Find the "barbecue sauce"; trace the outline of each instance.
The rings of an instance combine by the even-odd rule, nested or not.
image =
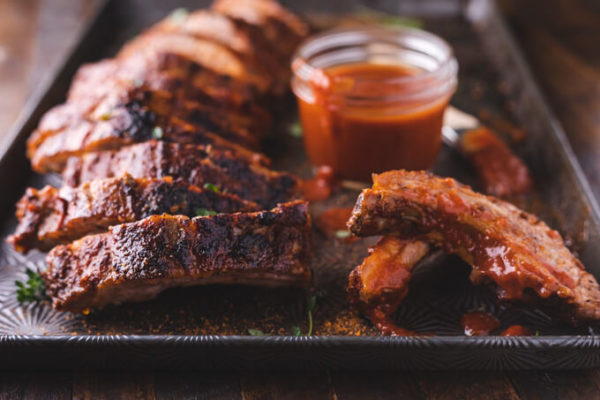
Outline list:
[[[347,228],[346,224],[352,214],[353,208],[331,208],[325,211],[319,216],[315,222],[317,228],[326,235],[332,237],[336,237],[346,242],[353,242],[359,239],[351,235]]]
[[[521,325],[514,325],[510,326],[500,333],[500,336],[527,336],[531,335],[531,331]]]
[[[451,93],[445,94],[438,98],[425,100],[414,95],[418,92],[417,85],[425,87],[426,83],[407,78],[418,76],[423,71],[404,65],[387,65],[363,62],[333,66],[317,71],[311,82],[314,95],[311,101],[298,97],[299,108],[305,146],[311,161],[316,165],[329,165],[340,178],[369,181],[371,173],[401,168],[414,170],[427,169],[434,163],[441,145],[441,130],[443,114]]]
[[[311,202],[322,201],[330,197],[334,189],[335,183],[335,177],[332,168],[328,166],[321,166],[316,169],[314,178],[301,180],[301,190],[303,198]]]
[[[475,311],[464,314],[460,321],[466,336],[487,336],[494,330],[500,327],[500,321],[487,312]]]

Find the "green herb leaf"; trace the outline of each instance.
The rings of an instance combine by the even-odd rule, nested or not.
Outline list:
[[[151,134],[154,139],[162,139],[164,133],[162,128],[158,126],[156,126],[152,131],[152,133]]]
[[[202,208],[199,208],[195,210],[196,216],[213,216],[219,214],[215,211]]]
[[[264,332],[260,330],[256,329],[248,329],[248,331],[249,335],[254,336],[265,336]]]
[[[107,112],[108,113],[105,113],[101,115],[101,119],[105,121],[109,120],[111,118],[111,114]]]
[[[339,230],[335,232],[336,237],[340,239],[344,239],[349,237],[351,236],[351,232],[347,230]]]
[[[307,304],[307,307],[308,311],[313,311],[315,307],[316,303],[316,296],[312,295],[314,296],[309,297]]]
[[[538,337],[540,336],[540,332],[537,330],[536,329],[535,336]]]
[[[27,269],[26,272],[28,278],[26,282],[24,283],[20,281],[15,281],[15,285],[17,286],[17,299],[20,303],[33,302],[37,302],[43,300],[47,298],[45,284],[41,276],[38,272],[32,271],[31,269]]]
[[[204,189],[214,191],[212,192],[218,193],[220,192],[219,188],[215,185],[211,183],[205,183],[203,186]]]
[[[169,16],[169,17],[173,22],[178,23],[178,24],[183,22],[188,16],[189,15],[189,11],[185,8],[178,8],[174,10],[173,10]]]
[[[296,326],[293,326],[292,329],[292,335],[295,336],[299,336],[301,335],[301,331],[300,327]]]
[[[295,122],[289,126],[288,131],[291,136],[297,138],[301,138],[303,135],[303,131],[300,122]]]

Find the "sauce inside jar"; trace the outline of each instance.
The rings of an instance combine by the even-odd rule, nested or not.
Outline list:
[[[309,83],[312,87],[313,99],[298,98],[299,109],[306,151],[314,165],[329,165],[341,178],[368,181],[371,174],[399,168],[416,170],[427,169],[433,165],[441,145],[441,130],[444,111],[448,103],[451,91],[434,98],[415,95],[432,83],[424,79],[411,79],[425,72],[412,66],[397,64],[383,64],[368,62],[334,65],[317,71]]]

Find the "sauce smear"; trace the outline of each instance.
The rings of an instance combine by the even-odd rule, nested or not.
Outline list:
[[[306,179],[301,182],[301,189],[303,197],[307,200],[313,202],[326,200],[330,197],[334,189],[335,183],[335,178],[332,167],[327,166],[321,166],[316,168],[315,175],[312,179]]]
[[[521,325],[512,325],[500,333],[500,336],[529,336],[531,335],[531,331]]]
[[[413,79],[424,71],[405,65],[389,65],[363,62],[333,66],[319,71],[311,81],[314,97],[310,102],[298,97],[300,116],[303,128],[305,148],[314,165],[330,165],[340,178],[369,181],[371,173],[401,168],[417,170],[430,168],[437,156],[441,145],[441,130],[443,114],[451,93],[446,93],[437,98],[423,97],[420,93],[431,86],[431,82],[421,79]]]
[[[347,242],[352,242],[358,240],[358,238],[351,235],[346,225],[346,223],[352,214],[353,208],[350,207],[346,208],[332,208],[325,211],[316,219],[315,224],[318,229],[326,235],[332,237],[336,237]]]
[[[466,336],[487,336],[494,330],[500,327],[500,323],[498,319],[486,312],[476,311],[464,314],[460,322]]]

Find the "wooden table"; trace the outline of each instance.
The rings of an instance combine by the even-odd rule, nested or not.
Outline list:
[[[414,373],[394,372],[316,373],[252,372],[209,373],[205,372],[95,373],[43,371],[34,373],[0,373],[0,399],[127,398],[305,399],[520,399],[599,398],[600,394],[600,370],[569,372],[456,372]],[[502,5],[542,88],[564,127],[596,194],[600,199],[600,52],[598,42],[600,38],[600,2],[592,0],[569,0],[535,1],[503,0]],[[5,131],[15,119],[34,86],[42,80],[47,67],[57,62],[73,43],[83,24],[94,12],[98,0],[0,0],[0,132]]]

